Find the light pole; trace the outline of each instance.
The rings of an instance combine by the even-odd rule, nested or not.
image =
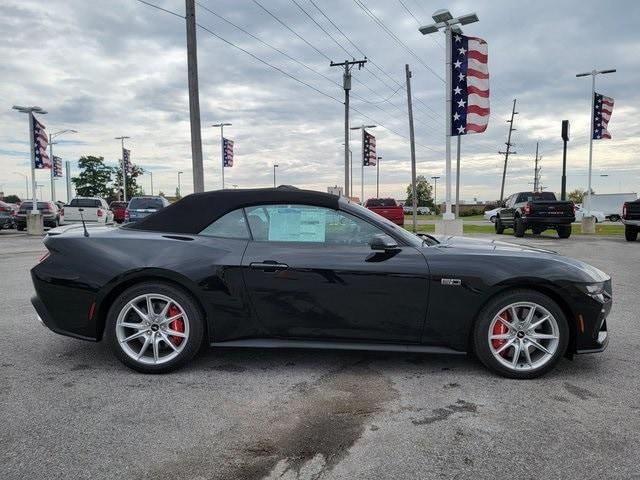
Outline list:
[[[183,171],[178,171],[178,196],[181,197],[181,174],[183,174]]]
[[[13,172],[13,173],[21,176],[24,177],[25,180],[26,194],[24,198],[27,199],[29,198],[29,189],[28,176],[22,173],[18,172]]]
[[[377,159],[377,163],[376,182],[376,198],[380,198],[379,195],[379,181],[380,163],[381,159],[382,161],[382,156],[378,156]]]
[[[150,181],[151,193],[152,197],[154,195],[153,178],[153,172],[151,171],[146,171],[148,172],[150,176]]]
[[[455,217],[452,211],[451,192],[452,188],[451,159],[451,141],[452,111],[451,104],[452,100],[451,95],[452,85],[451,58],[452,30],[460,28],[455,25],[465,25],[479,21],[477,15],[473,13],[455,17],[446,9],[436,10],[432,17],[435,23],[430,25],[420,27],[419,30],[423,35],[435,33],[442,29],[444,30],[446,42],[445,53],[446,88],[445,101],[446,113],[445,118],[446,176],[446,210],[443,216],[443,220],[452,221]]]
[[[224,126],[231,126],[231,123],[219,123],[211,125],[213,127],[219,127],[220,129],[221,156],[221,172],[222,170],[221,179],[222,189],[226,188],[225,187],[224,174],[224,135],[223,137]]]
[[[48,113],[39,106],[24,107],[22,106],[13,106],[12,108],[22,113],[28,114],[30,137],[30,146],[32,185],[32,192],[33,196],[32,207],[32,213],[36,214],[37,210],[36,191],[35,166],[35,151],[34,128],[34,121],[33,113],[44,114]]]
[[[593,69],[591,72],[587,72],[576,74],[576,77],[585,77],[591,75],[592,77],[591,103],[590,116],[590,131],[589,154],[588,180],[587,199],[588,208],[584,216],[592,217],[590,210],[591,210],[591,200],[592,178],[592,159],[594,124],[594,112],[595,90],[595,81],[596,75],[612,73],[616,72],[616,69],[598,70]]]
[[[121,136],[119,137],[115,137],[116,140],[121,140],[122,168],[122,174],[123,196],[123,201],[125,202],[127,201],[126,184],[126,171],[124,147],[124,139],[128,139],[131,137],[125,136]]]
[[[52,202],[55,202],[55,182],[54,169],[55,161],[53,153],[53,145],[58,143],[53,141],[53,139],[66,133],[77,133],[77,131],[73,129],[64,130],[49,134],[49,142],[50,156],[52,164],[51,173],[51,198]]]
[[[361,138],[362,136],[361,145],[362,145],[361,150],[361,160],[360,158],[361,166],[361,195],[360,200],[361,204],[364,204],[364,148],[364,144],[365,128],[376,128],[376,125],[364,125],[364,124],[358,127],[351,127],[350,130],[361,130]]]
[[[434,205],[437,215],[437,208],[438,210],[437,203],[437,181],[442,177],[438,176],[432,176],[431,179],[434,180]]]
[[[350,172],[349,176],[349,180],[350,184],[349,186],[349,190],[352,194],[353,190],[353,153],[350,147],[349,148],[349,172]],[[345,192],[345,197],[349,198],[346,194]],[[343,142],[342,145],[346,145]]]
[[[279,164],[274,164],[273,167],[273,187],[276,188],[276,168],[279,167]]]

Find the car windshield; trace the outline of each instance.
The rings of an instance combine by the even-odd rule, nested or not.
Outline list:
[[[161,198],[133,198],[129,204],[129,209],[142,209],[140,210],[147,209],[163,209],[163,204]]]
[[[361,216],[371,220],[376,223],[382,223],[393,231],[394,235],[399,237],[409,245],[418,247],[422,246],[425,242],[430,245],[434,245],[440,242],[431,237],[422,238],[415,235],[385,218],[358,204],[345,200],[349,205],[352,208]]]
[[[366,207],[390,207],[395,206],[397,205],[395,200],[391,198],[380,198],[376,199],[371,199],[367,200],[366,205]]]
[[[101,207],[101,202],[99,199],[81,198],[76,198],[71,200],[70,207],[87,208],[92,208]]]

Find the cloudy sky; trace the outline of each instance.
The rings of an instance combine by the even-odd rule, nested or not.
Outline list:
[[[256,187],[272,185],[273,164],[278,162],[278,182],[320,190],[343,181],[343,95],[340,69],[329,67],[329,61],[366,55],[371,61],[353,74],[351,125],[374,124],[381,164],[381,195],[403,198],[411,176],[404,72],[405,62],[412,66],[418,175],[444,175],[444,35],[422,36],[416,28],[431,21],[430,14],[444,6],[457,15],[476,11],[481,21],[465,27],[465,33],[482,37],[488,42],[491,80],[491,120],[486,133],[462,137],[462,199],[492,200],[499,196],[503,157],[496,153],[504,148],[513,98],[518,100],[513,142],[517,153],[509,163],[506,193],[531,188],[536,140],[540,142],[543,186],[559,191],[561,163],[560,121],[571,120],[568,188],[585,187],[587,179],[590,78],[576,78],[574,74],[593,69],[617,68],[617,73],[598,77],[596,90],[616,99],[610,126],[613,140],[594,142],[594,189],[599,192],[640,191],[640,102],[638,53],[640,49],[640,3],[620,0],[604,14],[601,1],[471,1],[437,2],[421,0],[200,0],[197,8],[198,42],[200,96],[206,189],[215,189],[221,186],[219,132],[209,125],[222,121],[234,124],[224,134],[235,140],[236,164],[225,172],[227,186]],[[178,171],[182,170],[183,193],[192,192],[192,180],[184,19],[131,0],[87,1],[83,0],[3,0],[0,5],[0,191],[25,195],[24,175],[29,173],[27,116],[11,110],[12,105],[40,105],[50,113],[42,118],[49,132],[72,128],[80,133],[61,137],[55,152],[74,165],[81,155],[99,155],[115,166],[121,152],[116,136],[127,135],[133,162],[153,172],[155,191],[175,192]],[[354,131],[353,152],[356,161],[354,191],[360,193],[359,135]],[[184,15],[183,0],[148,0],[166,9]],[[365,170],[365,197],[375,196],[375,167]],[[50,198],[47,170],[36,173],[45,198]],[[65,199],[64,183],[58,180],[57,197]],[[148,175],[140,181],[150,194]]]

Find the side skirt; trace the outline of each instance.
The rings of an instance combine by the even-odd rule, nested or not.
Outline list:
[[[210,343],[210,347],[259,348],[288,348],[311,349],[350,350],[377,351],[425,353],[442,354],[465,354],[467,353],[446,347],[404,344],[391,344],[352,342],[338,342],[307,340],[262,339],[244,339],[242,340],[234,340],[222,342],[214,342]]]

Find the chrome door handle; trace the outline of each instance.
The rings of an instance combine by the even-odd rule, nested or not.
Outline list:
[[[284,270],[289,268],[288,264],[281,263],[274,261],[266,261],[262,262],[253,262],[249,264],[250,268],[258,270],[262,270],[266,272],[274,272],[280,270]]]

